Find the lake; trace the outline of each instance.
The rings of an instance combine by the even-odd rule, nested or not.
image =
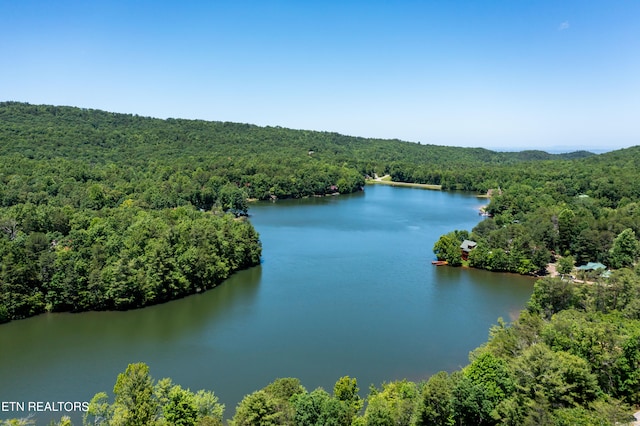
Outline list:
[[[263,264],[236,274],[214,290],[165,304],[127,312],[93,312],[77,314],[48,314],[0,326],[0,402],[88,401],[97,391],[111,392],[117,376],[132,362],[146,362],[154,378],[171,377],[174,382],[195,391],[202,388],[213,390],[226,405],[225,417],[230,418],[242,397],[280,377],[298,377],[309,391],[321,386],[330,392],[337,378],[346,375],[357,378],[363,397],[369,385],[399,379],[422,380],[441,370],[453,371],[467,364],[469,352],[487,340],[489,328],[500,318],[514,320],[533,291],[533,278],[459,268],[431,266],[432,247],[441,234],[457,229],[470,229],[481,220],[477,209],[487,201],[466,194],[372,185],[359,194],[253,204],[249,213],[263,243]],[[25,416],[27,412],[0,410],[0,419]],[[38,413],[38,425],[65,413]],[[81,424],[79,415],[73,415],[74,424]]]

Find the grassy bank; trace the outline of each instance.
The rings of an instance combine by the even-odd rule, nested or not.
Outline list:
[[[441,185],[424,184],[412,183],[399,182],[395,182],[388,180],[369,180],[365,182],[368,184],[380,184],[393,186],[419,188],[433,190],[440,190],[442,189]]]

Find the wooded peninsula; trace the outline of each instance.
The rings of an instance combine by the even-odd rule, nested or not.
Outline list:
[[[258,234],[247,219],[251,200],[275,200],[361,191],[370,177],[390,175],[393,181],[439,185],[444,189],[491,193],[486,218],[472,230],[453,230],[436,241],[434,252],[449,264],[545,276],[548,263],[557,261],[560,277],[540,278],[525,310],[512,325],[501,322],[490,330],[489,341],[470,355],[470,364],[459,371],[438,373],[425,382],[398,381],[371,388],[367,399],[360,399],[355,378],[339,378],[332,395],[322,390],[307,391],[296,379],[281,379],[243,399],[230,422],[235,425],[586,425],[627,423],[633,408],[640,406],[640,247],[640,182],[640,146],[597,155],[584,151],[554,155],[539,151],[497,152],[479,148],[457,148],[236,123],[151,118],[86,109],[6,102],[0,104],[0,323],[48,312],[129,309],[167,301],[215,287],[235,271],[259,264],[262,250]],[[212,392],[192,393],[166,379],[154,384],[145,365],[133,365],[117,379],[113,404],[101,393],[90,404],[87,421],[93,424],[223,424],[223,411]],[[573,282],[574,267],[593,262],[604,264],[610,271],[584,272],[583,283]],[[464,260],[459,244],[470,239],[477,244]]]

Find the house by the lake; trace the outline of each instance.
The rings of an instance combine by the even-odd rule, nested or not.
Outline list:
[[[460,246],[462,258],[464,260],[468,260],[468,256],[471,251],[475,248],[476,248],[477,244],[475,241],[467,240],[465,239],[461,244]]]
[[[589,272],[596,271],[600,272],[600,277],[606,278],[610,277],[611,273],[604,264],[597,262],[589,262],[585,265],[579,266],[576,268],[578,271],[582,271],[586,273]]]

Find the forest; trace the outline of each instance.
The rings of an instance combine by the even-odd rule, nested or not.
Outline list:
[[[245,124],[173,119],[165,120],[77,108],[0,102],[0,323],[45,312],[137,308],[213,288],[235,271],[260,263],[260,238],[248,219],[251,200],[272,200],[362,191],[369,176],[390,174],[394,181],[442,185],[443,190],[462,190],[485,194],[491,189],[487,215],[473,230],[453,230],[436,241],[433,251],[451,264],[544,276],[547,263],[557,261],[561,276],[540,278],[525,310],[512,325],[501,321],[490,330],[488,342],[470,354],[470,363],[459,371],[439,373],[422,382],[396,381],[370,387],[364,398],[354,378],[340,377],[331,393],[320,388],[308,392],[296,378],[282,378],[246,396],[229,416],[210,390],[192,392],[165,378],[155,382],[145,364],[133,364],[117,378],[112,400],[105,392],[93,397],[85,424],[224,424],[226,417],[231,425],[591,425],[627,423],[633,407],[640,406],[640,242],[640,185],[636,179],[640,164],[640,146],[598,155],[582,151],[561,155],[532,151],[501,153],[478,148],[455,148]],[[584,283],[573,281],[574,266],[600,261],[613,271],[609,274],[593,273],[583,276]],[[459,246],[465,238],[478,242],[464,261]]]
[[[438,259],[447,260],[450,265],[461,266],[463,262],[459,246],[467,238],[477,243],[477,247],[469,253],[466,265],[496,271],[513,272],[522,274],[545,275],[547,264],[557,261],[565,265],[564,273],[570,274],[573,267],[597,262],[614,269],[634,266],[640,254],[638,236],[640,232],[640,184],[636,178],[640,162],[640,146],[574,161],[569,165],[552,161],[535,170],[530,163],[518,165],[519,173],[506,166],[495,173],[506,173],[505,180],[493,190],[486,212],[490,217],[482,221],[472,230],[456,230],[442,236],[433,246]]]

